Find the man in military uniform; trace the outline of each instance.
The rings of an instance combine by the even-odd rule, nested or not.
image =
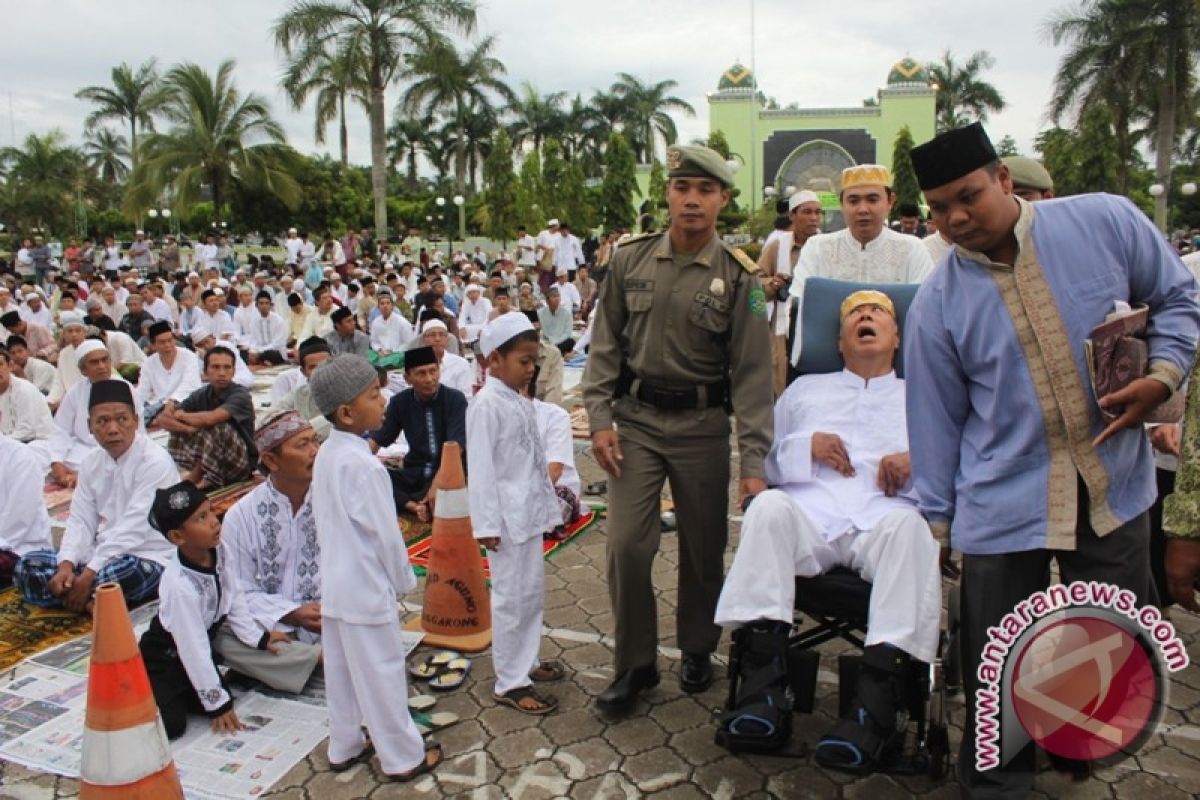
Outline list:
[[[1055,198],[1053,179],[1042,163],[1032,158],[1024,156],[1010,156],[1002,159],[1003,164],[1008,167],[1013,186],[1013,194],[1030,202]]]
[[[683,655],[681,686],[687,692],[703,692],[712,682],[710,656],[721,636],[713,617],[723,581],[730,456],[730,410],[736,416],[740,457],[739,499],[764,491],[763,460],[772,440],[771,352],[764,291],[754,261],[724,244],[715,231],[718,213],[729,202],[733,176],[724,160],[713,150],[697,146],[674,146],[668,149],[670,227],[666,232],[635,237],[624,242],[612,260],[610,276],[603,284],[582,391],[590,420],[593,451],[599,464],[610,474],[608,549],[608,583],[615,621],[616,679],[596,702],[609,711],[626,710],[641,691],[657,685],[657,616],[650,569],[660,540],[660,490],[669,479],[679,525],[677,640]]]

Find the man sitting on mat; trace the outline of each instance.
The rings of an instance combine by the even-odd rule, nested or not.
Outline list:
[[[916,506],[911,480],[906,428],[904,383],[892,370],[900,340],[893,302],[880,291],[859,291],[842,302],[839,346],[846,368],[840,373],[801,376],[784,392],[775,406],[775,441],[765,462],[768,481],[774,488],[757,496],[746,512],[738,548],[717,607],[716,623],[726,626],[744,626],[741,692],[722,723],[727,734],[783,745],[791,708],[783,699],[787,642],[794,616],[795,578],[817,576],[837,566],[850,567],[872,585],[865,650],[850,717],[842,720],[816,745],[817,761],[825,766],[870,769],[896,728],[896,715],[903,702],[902,681],[911,658],[929,663],[935,655],[941,606],[939,548]]]

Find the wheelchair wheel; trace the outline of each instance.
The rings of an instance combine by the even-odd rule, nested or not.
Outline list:
[[[947,728],[942,725],[934,725],[929,728],[927,741],[928,755],[928,766],[927,773],[932,780],[942,780],[946,775],[948,770],[949,756],[949,740]]]

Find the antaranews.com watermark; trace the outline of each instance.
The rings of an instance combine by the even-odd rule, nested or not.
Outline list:
[[[1031,740],[1060,756],[1088,760],[1136,750],[1153,728],[1165,707],[1167,674],[1184,669],[1190,659],[1172,624],[1153,606],[1138,606],[1135,593],[1107,583],[1080,581],[1047,587],[1019,603],[989,630],[976,675],[979,682],[975,700],[975,767],[982,771],[1003,765]]]

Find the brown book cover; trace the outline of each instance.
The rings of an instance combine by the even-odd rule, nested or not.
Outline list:
[[[1148,345],[1145,338],[1148,321],[1148,308],[1142,305],[1125,312],[1114,312],[1102,324],[1091,331],[1085,343],[1085,354],[1093,389],[1097,400],[1126,386],[1134,380],[1145,377],[1149,367]],[[1185,398],[1183,391],[1176,391],[1167,400],[1152,411],[1145,421],[1152,423],[1178,422],[1183,416]],[[1100,409],[1102,416],[1109,421],[1115,420],[1121,411]]]

